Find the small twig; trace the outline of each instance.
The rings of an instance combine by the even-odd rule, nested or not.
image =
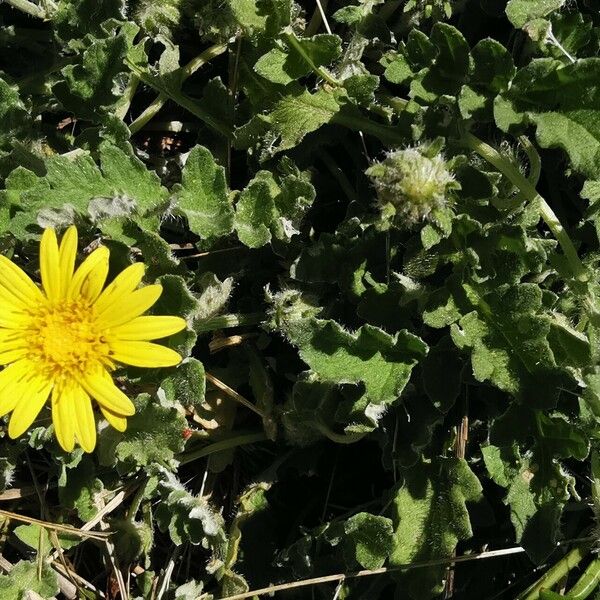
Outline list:
[[[341,581],[361,577],[378,575],[420,568],[475,561],[525,553],[525,548],[518,546],[516,547],[496,550],[442,559],[437,559],[412,563],[395,567],[383,567],[379,569],[361,571],[350,573],[342,573],[281,584],[253,590],[239,594],[219,598],[218,600],[240,600],[273,593],[280,591],[321,584]],[[563,542],[558,545],[592,540],[596,538],[588,537]]]
[[[472,561],[523,553],[525,550],[521,547],[515,547],[506,549],[492,551],[452,558],[426,561],[390,568],[386,567],[372,570],[364,570],[347,574],[341,573],[266,587],[235,595],[220,598],[219,600],[243,600],[257,596],[275,593],[275,592],[320,584],[329,583],[368,576],[378,575],[417,568],[444,565],[451,563]]]
[[[176,546],[172,553],[164,573],[162,580],[161,585],[156,596],[156,600],[160,600],[167,590],[175,564],[175,562],[181,550],[181,546]]]
[[[322,22],[322,14],[321,10],[327,8],[328,0],[322,0],[322,5],[316,7],[308,24],[305,29],[304,36],[309,37],[316,34]]]
[[[229,347],[241,345],[247,339],[256,337],[259,334],[255,333],[248,333],[248,334],[225,336],[214,337],[209,343],[209,350],[211,354],[212,354]]]
[[[264,418],[263,412],[252,403],[226,384],[207,371],[205,374],[207,380],[237,402],[254,412],[262,418]]]
[[[110,534],[110,532],[97,532],[87,531],[66,525],[53,523],[29,517],[24,516],[4,510],[0,510],[0,516],[3,516],[8,519],[24,522],[30,524],[36,524],[48,530],[52,530],[74,535],[79,537],[93,539],[103,542]]]
[[[225,248],[202,252],[190,255],[181,256],[180,258],[184,260],[203,257],[208,256],[214,254],[232,251],[242,250],[246,248],[243,246],[234,246],[236,247]],[[181,249],[187,249],[186,247]]]
[[[327,4],[326,0],[324,0],[322,5],[321,0],[316,0],[316,3],[322,20],[324,24],[328,34],[332,35],[332,31],[329,24],[324,10],[324,6],[323,5],[324,3],[325,7]]]

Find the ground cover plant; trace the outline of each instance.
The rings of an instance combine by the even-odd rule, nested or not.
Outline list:
[[[600,3],[595,0],[4,0],[0,9],[0,412],[0,599],[51,598],[178,600],[272,597],[287,599],[507,599],[600,598],[600,560],[596,556],[600,500]]]

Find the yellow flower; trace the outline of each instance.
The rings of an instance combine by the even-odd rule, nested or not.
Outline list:
[[[96,428],[92,404],[93,398],[108,423],[121,432],[127,428],[126,418],[136,412],[133,403],[114,383],[110,374],[120,364],[142,367],[166,367],[178,364],[182,359],[176,351],[148,341],[170,336],[186,327],[185,320],[172,316],[140,316],[158,300],[162,290],[161,285],[150,285],[137,289],[144,274],[144,265],[138,262],[126,268],[105,288],[110,251],[103,246],[94,250],[75,271],[77,231],[73,225],[65,233],[59,246],[54,229],[45,229],[41,240],[40,253],[41,289],[14,263],[0,254],[0,364],[5,366],[0,373],[0,417],[12,412],[8,429],[10,438],[20,437],[29,427],[50,397],[53,423],[58,442],[65,451],[72,451],[76,441],[87,452],[92,452],[96,443]]]

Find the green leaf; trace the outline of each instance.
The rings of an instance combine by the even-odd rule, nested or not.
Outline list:
[[[438,344],[430,348],[428,355],[422,360],[422,375],[424,389],[436,408],[446,414],[454,404],[460,393],[461,381],[461,375],[463,364],[456,352],[451,341],[448,337],[443,337]]]
[[[219,559],[225,548],[226,539],[223,527],[224,523],[223,517],[211,507],[205,498],[201,496],[195,496],[186,490],[173,474],[160,467],[154,467],[160,479],[157,490],[160,500],[156,510],[156,521],[161,531],[168,531],[173,543],[179,545],[184,542],[211,548],[219,553]],[[221,560],[214,568],[222,566]]]
[[[567,153],[574,169],[592,179],[600,179],[600,119],[598,112],[600,97],[600,58],[582,58],[574,63],[565,64],[552,59],[536,59],[518,71],[509,90],[496,102],[494,110],[497,125],[505,131],[529,123],[535,124],[538,143],[544,148],[561,148]]]
[[[204,584],[200,581],[191,580],[184,584],[179,586],[174,592],[174,600],[196,600],[203,595],[202,594],[204,588]]]
[[[87,457],[83,457],[80,463],[72,469],[65,469],[59,483],[58,492],[61,505],[65,508],[70,509],[75,509],[79,518],[85,522],[93,519],[99,511],[101,504],[101,495],[104,490],[103,482],[97,478],[94,463]]]
[[[509,0],[506,9],[506,14],[509,19],[516,28],[522,28],[528,21],[546,16],[562,7],[566,0]]]
[[[493,293],[480,297],[474,288],[469,287],[467,292],[473,294],[478,309],[465,315],[451,327],[452,339],[459,348],[470,349],[473,374],[478,381],[490,381],[498,388],[515,396],[533,406],[554,407],[561,389],[572,387],[571,378],[565,369],[558,366],[547,338],[550,331],[550,321],[543,315],[541,290],[536,284],[522,284],[515,286],[501,286]]]
[[[182,183],[175,186],[173,191],[177,211],[186,217],[191,231],[203,238],[217,237],[226,235],[232,231],[233,217],[233,211],[229,200],[224,167],[218,166],[209,150],[202,146],[196,146],[191,150],[184,167],[182,174]]]
[[[320,66],[329,64],[341,55],[341,40],[337,35],[321,34],[310,37],[299,38],[290,33],[296,44],[288,44],[285,51],[277,46],[259,58],[254,67],[255,71],[263,77],[274,83],[286,85],[308,74]]]
[[[523,545],[534,561],[541,562],[555,549],[560,529],[560,521],[563,508],[574,491],[574,481],[557,459],[572,458],[582,460],[587,457],[589,450],[589,440],[580,427],[574,425],[558,414],[550,416],[540,411],[534,411],[524,406],[512,405],[503,415],[494,422],[490,435],[491,446],[482,449],[488,471],[494,481],[508,490],[505,501],[511,508],[511,519],[515,528],[517,541]],[[521,453],[519,446],[529,447],[534,440],[531,452]]]
[[[168,401],[173,403],[177,403],[185,407],[192,407],[199,409],[204,401],[206,384],[204,367],[202,363],[194,358],[190,357],[180,364],[173,373],[168,376],[161,383],[161,387]]]
[[[101,464],[108,466],[116,465],[120,472],[125,473],[157,463],[173,469],[177,463],[175,456],[183,450],[184,444],[183,430],[188,426],[185,418],[175,406],[161,403],[147,394],[141,394],[135,399],[136,411],[135,416],[129,417],[126,431],[122,433],[110,428],[104,430],[99,440],[99,453]]]
[[[28,128],[28,113],[25,105],[21,99],[17,87],[9,85],[4,79],[0,78],[0,151],[9,149],[12,141],[19,135],[24,133]]]
[[[470,77],[470,84],[475,85],[482,86],[491,91],[497,93],[507,89],[516,72],[516,70],[512,56],[508,50],[500,43],[490,38],[481,40],[472,48],[471,53],[473,61],[473,70]]]
[[[394,540],[394,531],[392,521],[385,517],[361,512],[348,519],[344,524],[346,553],[365,569],[377,569],[381,567],[392,552]]]
[[[258,248],[270,242],[273,237],[282,241],[288,241],[298,231],[303,215],[315,199],[315,190],[305,174],[290,166],[291,172],[283,176],[277,181],[269,171],[259,171],[256,176],[241,193],[235,208],[234,226],[241,242],[252,248]]]
[[[109,117],[108,108],[113,106],[120,96],[116,91],[115,79],[120,72],[127,70],[123,62],[139,28],[132,23],[117,24],[112,22],[101,39],[92,37],[84,39],[87,46],[78,56],[81,62],[77,64],[69,64],[61,70],[64,79],[54,85],[52,90],[65,109],[73,113],[78,117],[96,122],[105,122]]]
[[[125,6],[123,0],[106,0],[99,4],[94,0],[58,0],[56,9],[52,15],[52,21],[57,31],[58,36],[65,42],[75,46],[88,34],[100,36],[104,33],[103,25],[107,20],[123,18]]]
[[[490,476],[497,484],[508,489],[504,502],[510,506],[511,518],[516,534],[516,541],[521,544],[536,563],[542,563],[555,549],[559,532],[562,510],[568,500],[574,481],[556,461],[552,462],[544,466],[531,458],[522,455],[516,447],[505,447],[487,446],[482,448],[483,457]]]
[[[376,327],[365,324],[354,333],[348,332],[334,321],[314,318],[297,318],[292,307],[279,308],[275,306],[275,323],[280,331],[298,348],[300,356],[323,382],[364,384],[366,399],[373,404],[390,404],[396,400],[408,381],[415,364],[427,354],[427,345],[416,336],[404,330],[393,336]]]
[[[144,522],[134,522],[129,519],[111,519],[110,524],[112,533],[111,540],[114,544],[116,553],[123,562],[131,563],[137,560],[142,556],[146,555],[151,551],[153,543],[153,531],[151,526]]]
[[[422,460],[405,473],[404,482],[397,490],[393,502],[393,518],[395,526],[395,547],[390,557],[390,566],[401,566],[417,561],[436,559],[452,556],[458,542],[468,539],[473,535],[466,503],[479,501],[482,487],[464,459],[454,458],[439,458],[433,461]],[[442,591],[445,566],[414,570],[405,576],[410,595],[416,599],[431,598]]]
[[[258,143],[265,147],[264,152],[268,155],[273,155],[278,152],[295,147],[309,133],[313,132],[323,125],[330,122],[339,110],[340,106],[333,93],[322,88],[313,94],[305,90],[292,92],[277,102],[271,112],[265,115],[257,115],[245,125],[235,131],[236,145],[240,148],[248,148]]]
[[[41,541],[42,547],[42,554],[47,555],[54,547],[52,539],[53,537],[48,529],[44,528],[37,524],[33,523],[28,525],[20,525],[14,529],[14,534],[25,544],[31,548],[39,551]],[[69,534],[61,531],[56,531],[59,546],[63,550],[68,550],[81,542],[81,538],[73,534]]]
[[[27,597],[27,592],[32,591],[42,596],[42,598],[50,598],[58,594],[59,588],[58,588],[56,572],[46,564],[42,562],[41,574],[41,578],[38,580],[38,563],[22,560],[15,565],[8,575],[0,574],[0,595],[7,600],[20,600]]]
[[[221,313],[226,307],[232,293],[234,285],[233,277],[230,277],[221,282],[213,273],[204,273],[198,280],[198,285],[202,290],[198,299],[195,311],[195,317],[196,321],[202,321],[207,320]]]
[[[274,199],[275,192],[274,187],[274,180],[267,178],[259,177],[255,178],[241,193],[236,208],[234,226],[241,242],[251,248],[258,248],[268,243],[271,239],[270,225],[274,222],[277,217]]]
[[[7,192],[20,209],[26,212],[22,215],[33,225],[50,210],[63,210],[69,206],[79,214],[99,219],[117,216],[143,216],[166,203],[166,192],[155,173],[147,170],[143,163],[132,154],[108,143],[103,143],[100,148],[100,166],[85,152],[79,152],[72,156],[55,156],[46,160],[47,174],[40,178],[20,169],[7,179]]]

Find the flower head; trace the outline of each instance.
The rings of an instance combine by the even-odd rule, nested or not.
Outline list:
[[[140,316],[159,299],[162,287],[155,284],[138,288],[144,274],[144,264],[136,263],[126,268],[106,287],[110,251],[105,247],[96,248],[76,270],[77,230],[73,225],[67,230],[59,245],[54,229],[45,229],[41,240],[40,251],[41,289],[14,263],[0,254],[0,364],[5,367],[0,373],[0,417],[12,412],[7,432],[11,438],[19,437],[28,429],[49,398],[56,437],[63,450],[72,451],[76,442],[87,452],[92,452],[96,443],[96,428],[92,399],[97,404],[106,420],[119,431],[126,430],[127,418],[135,413],[134,403],[114,384],[110,373],[120,365],[143,367],[164,367],[176,365],[181,361],[180,355],[172,349],[149,342],[173,334],[185,328],[185,320],[174,316]]]
[[[448,191],[456,186],[455,180],[444,159],[439,153],[429,157],[424,149],[417,147],[393,151],[388,154],[384,160],[371,166],[366,172],[372,179],[382,206],[392,206],[396,214],[410,226],[429,218],[431,212],[446,206]]]

